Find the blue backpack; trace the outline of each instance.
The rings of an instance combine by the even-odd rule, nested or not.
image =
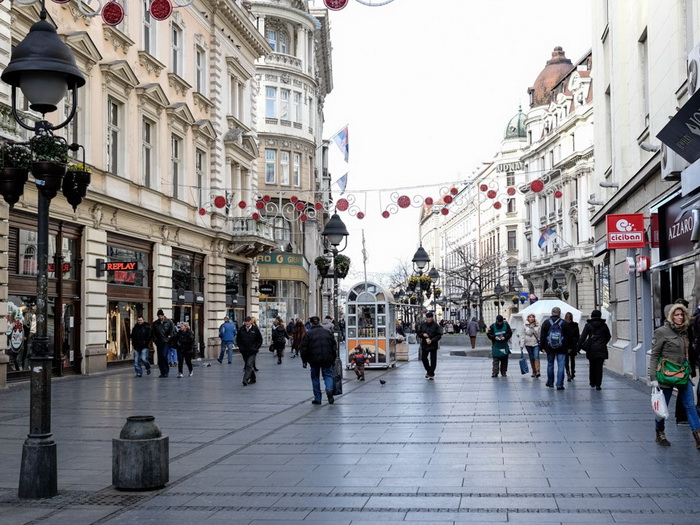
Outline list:
[[[562,329],[562,322],[560,318],[555,321],[550,319],[550,329],[547,336],[547,343],[549,348],[554,349],[558,349],[563,346],[564,339]]]

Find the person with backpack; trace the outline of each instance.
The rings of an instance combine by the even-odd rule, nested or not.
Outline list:
[[[546,352],[547,358],[547,379],[546,386],[550,388],[554,388],[554,362],[557,361],[557,367],[556,390],[564,390],[565,361],[569,345],[567,340],[568,336],[568,325],[561,317],[561,309],[558,307],[553,307],[551,311],[551,317],[543,322],[540,334],[540,347],[542,351]]]
[[[497,378],[500,368],[501,377],[507,377],[508,361],[508,357],[511,352],[508,343],[512,336],[512,329],[504,319],[502,315],[497,315],[496,322],[489,327],[487,332],[487,336],[492,342],[492,378]]]

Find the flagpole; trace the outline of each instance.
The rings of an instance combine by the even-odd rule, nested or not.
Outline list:
[[[362,245],[363,265],[364,273],[365,291],[367,288],[367,266],[366,264],[368,259],[366,250],[365,241],[364,229],[362,229]]]

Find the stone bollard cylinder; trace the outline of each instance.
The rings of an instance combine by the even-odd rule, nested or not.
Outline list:
[[[169,480],[169,438],[163,435],[154,421],[154,416],[130,416],[122,429],[118,439],[113,439],[113,463],[112,482],[117,489],[128,490],[151,490],[163,487]]]

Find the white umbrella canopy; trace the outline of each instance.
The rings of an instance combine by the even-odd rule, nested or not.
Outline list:
[[[511,315],[509,322],[514,334],[510,344],[514,348],[519,348],[524,326],[525,319],[531,314],[535,315],[537,322],[541,325],[544,320],[550,318],[552,308],[557,307],[561,309],[562,320],[567,312],[571,312],[575,322],[580,323],[582,312],[574,307],[565,302],[558,299],[542,299],[521,310],[517,313]]]

